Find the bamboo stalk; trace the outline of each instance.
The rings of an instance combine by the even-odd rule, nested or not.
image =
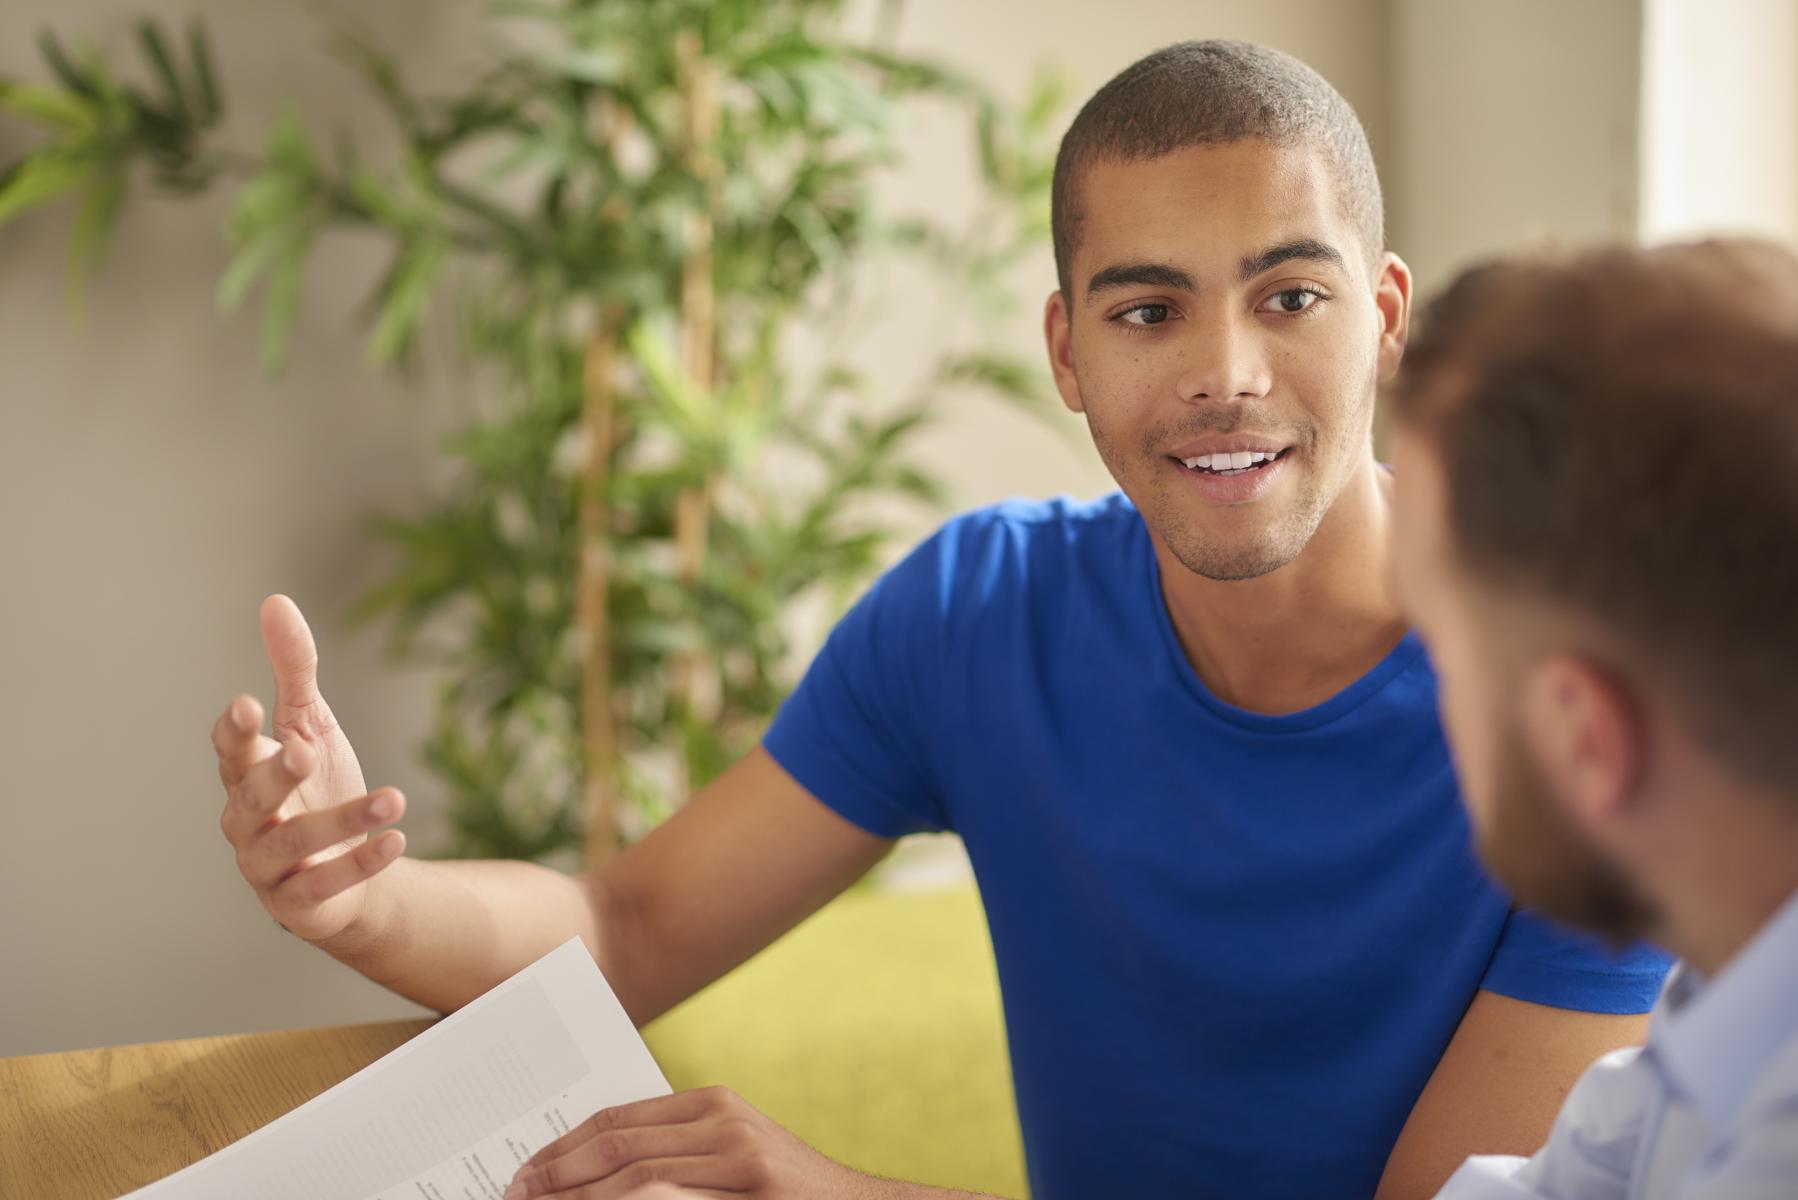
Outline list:
[[[681,314],[685,365],[691,377],[703,387],[712,387],[714,376],[716,318],[712,263],[713,221],[721,181],[720,166],[712,149],[719,127],[719,101],[715,72],[703,61],[698,33],[690,28],[677,34],[676,57],[683,103],[686,167],[703,185],[707,203],[689,216],[687,224],[687,252],[682,265]]]
[[[716,75],[703,60],[699,33],[690,27],[677,34],[675,49],[677,72],[682,99],[687,167],[705,188],[706,204],[690,216],[687,225],[687,253],[682,265],[681,308],[682,359],[689,376],[702,388],[709,390],[716,385],[716,298],[713,280],[712,242],[721,180],[720,165],[711,149],[717,135],[720,115]],[[714,481],[680,494],[675,516],[676,574],[685,587],[696,587],[704,571]],[[691,650],[676,653],[670,665],[670,688],[674,700],[691,712],[698,699],[698,658]]]
[[[616,316],[607,314],[597,319],[584,348],[582,430],[586,450],[580,480],[579,507],[579,546],[576,617],[582,665],[583,800],[586,861],[590,870],[603,866],[618,850],[617,793],[618,734],[612,696],[608,594],[610,577],[610,513],[606,495],[614,437],[616,410],[612,379],[618,336]]]

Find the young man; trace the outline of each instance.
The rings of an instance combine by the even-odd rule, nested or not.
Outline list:
[[[1082,414],[1122,493],[1091,503],[1008,504],[955,519],[888,574],[840,624],[758,749],[593,879],[579,882],[524,863],[420,863],[400,857],[397,831],[354,843],[398,814],[397,795],[366,791],[352,751],[317,692],[312,637],[284,599],[262,612],[278,683],[275,751],[253,699],[238,697],[214,731],[230,797],[222,820],[245,876],[277,920],[385,985],[434,1008],[455,1008],[578,931],[635,1019],[647,1020],[742,961],[835,895],[910,831],[954,829],[975,863],[995,946],[1033,1194],[1041,1200],[1117,1193],[1280,1197],[1427,1196],[1471,1151],[1533,1148],[1578,1072],[1601,1053],[1638,1040],[1664,965],[1653,955],[1613,959],[1516,911],[1476,868],[1435,711],[1435,677],[1388,593],[1390,480],[1370,452],[1374,386],[1396,368],[1405,340],[1411,277],[1383,247],[1380,191],[1363,131],[1341,95],[1294,59],[1254,46],[1208,41],[1171,47],[1136,64],[1092,97],[1062,142],[1054,193],[1058,282],[1044,321],[1051,364],[1067,407]],[[697,1093],[601,1113],[525,1172],[525,1192],[612,1195],[649,1178],[770,1196],[917,1195],[831,1164],[724,1093]]]
[[[1441,669],[1444,715],[1484,860],[1520,899],[1620,941],[1649,936],[1682,958],[1655,1008],[1646,1047],[1607,1055],[1579,1081],[1543,1149],[1531,1159],[1473,1158],[1442,1193],[1447,1200],[1798,1197],[1798,650],[1798,259],[1772,246],[1734,243],[1598,252],[1575,260],[1503,263],[1466,274],[1431,309],[1398,391],[1397,575],[1401,594]]]

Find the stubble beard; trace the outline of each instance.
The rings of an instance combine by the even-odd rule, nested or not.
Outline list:
[[[1621,948],[1650,934],[1660,923],[1659,909],[1582,833],[1554,799],[1545,776],[1530,755],[1514,719],[1502,730],[1490,803],[1488,828],[1479,835],[1479,853],[1493,877],[1510,891],[1517,902],[1584,929]]]
[[[1316,427],[1306,428],[1292,446],[1289,470],[1306,467],[1296,480],[1297,493],[1278,514],[1265,514],[1264,504],[1218,514],[1210,521],[1194,511],[1195,505],[1176,496],[1174,480],[1156,472],[1162,448],[1205,434],[1228,434],[1246,425],[1265,433],[1270,427],[1245,420],[1241,409],[1230,409],[1205,419],[1151,429],[1136,452],[1126,452],[1093,417],[1090,407],[1086,413],[1090,433],[1103,462],[1119,486],[1129,495],[1148,527],[1183,567],[1197,575],[1216,582],[1242,581],[1264,576],[1296,560],[1310,542],[1353,471],[1346,471],[1330,490],[1318,474],[1320,441]],[[1364,420],[1346,422],[1343,437],[1335,448],[1338,462],[1353,464],[1357,432],[1365,439]],[[1226,521],[1240,521],[1244,528],[1240,534],[1224,535],[1216,527]],[[1148,462],[1148,480],[1138,483],[1134,477],[1138,463]]]

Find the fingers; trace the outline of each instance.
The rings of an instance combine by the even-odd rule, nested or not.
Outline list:
[[[359,799],[318,812],[297,815],[256,834],[239,853],[239,867],[246,880],[259,889],[274,888],[314,856],[339,844],[347,844],[399,819],[404,810],[404,798],[396,789],[385,788]]]
[[[406,837],[400,830],[390,829],[376,837],[370,838],[351,850],[327,861],[308,866],[294,873],[268,893],[274,907],[306,909],[315,907],[347,889],[372,877],[398,859],[405,849]]]
[[[307,623],[296,604],[288,597],[278,594],[267,597],[260,608],[260,625],[265,647],[275,678],[277,708],[305,708],[321,700],[317,685],[317,653],[315,641]]]
[[[687,1184],[729,1185],[733,1173],[728,1163],[704,1161],[717,1158],[723,1147],[715,1125],[695,1123],[611,1131],[592,1138],[565,1155],[520,1174],[506,1192],[511,1200],[533,1200],[596,1184],[608,1186],[591,1194],[619,1196],[656,1180],[669,1180]]]
[[[530,1156],[520,1169],[520,1173],[558,1158],[600,1134],[631,1127],[677,1124],[694,1120],[710,1110],[712,1100],[706,1089],[682,1092],[600,1110]]]
[[[221,820],[221,828],[229,842],[242,849],[275,817],[285,802],[317,765],[317,753],[301,739],[294,738],[256,762],[233,789]]]
[[[268,739],[263,738],[260,732],[263,719],[262,707],[253,696],[239,695],[233,699],[216,721],[212,731],[212,742],[219,761],[221,779],[227,787],[233,787],[258,762],[272,752]]]
[[[602,1110],[529,1158],[506,1191],[506,1200],[536,1200],[540,1197],[619,1198],[650,1183],[663,1182],[735,1192],[755,1187],[771,1177],[769,1123],[729,1088],[706,1088]]]

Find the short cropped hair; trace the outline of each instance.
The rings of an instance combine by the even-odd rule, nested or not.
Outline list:
[[[1360,233],[1371,264],[1384,248],[1383,203],[1380,183],[1364,130],[1351,105],[1319,73],[1287,54],[1243,41],[1209,40],[1178,43],[1151,54],[1122,71],[1088,100],[1065,133],[1056,159],[1052,191],[1052,228],[1059,287],[1071,297],[1069,273],[1084,217],[1079,188],[1086,171],[1100,162],[1150,159],[1186,148],[1261,139],[1282,145],[1310,145],[1322,150],[1334,174],[1339,202]]]
[[[1424,434],[1445,468],[1450,554],[1474,586],[1541,602],[1598,630],[1623,661],[1611,665],[1637,683],[1649,683],[1721,764],[1798,797],[1798,384],[1798,257],[1770,243],[1727,241],[1641,249],[1621,248],[1488,264],[1465,272],[1423,312],[1390,396],[1401,429]]]

